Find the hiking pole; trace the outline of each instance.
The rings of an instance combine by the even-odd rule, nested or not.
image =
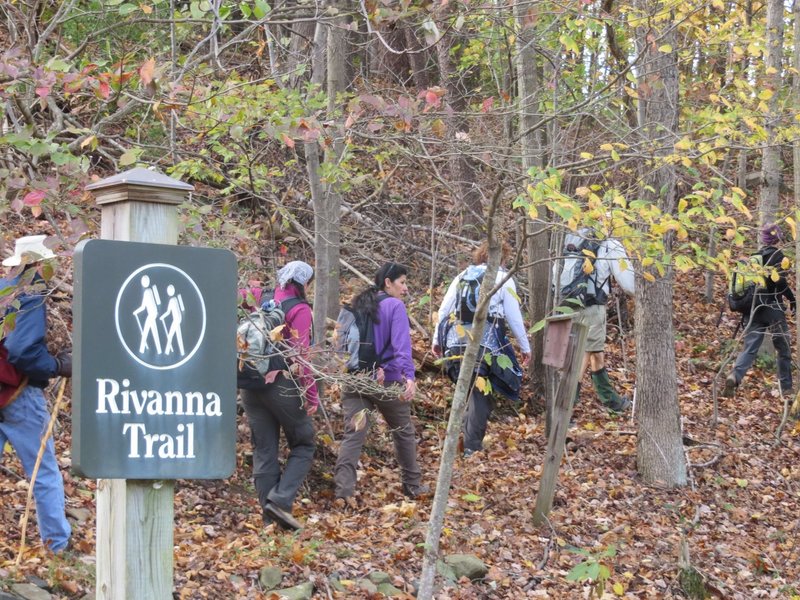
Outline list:
[[[31,500],[37,475],[46,446],[47,441],[51,437],[56,419],[59,412],[65,389],[66,383],[66,378],[62,377],[57,397],[47,429],[41,439],[40,446],[31,476],[31,480],[28,488],[25,509],[21,524],[21,535],[19,551],[15,563],[15,567],[19,567],[25,547],[26,531],[30,513]]]

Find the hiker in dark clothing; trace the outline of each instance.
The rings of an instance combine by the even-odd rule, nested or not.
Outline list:
[[[311,467],[315,448],[315,434],[311,416],[318,409],[319,403],[317,388],[308,364],[300,363],[297,375],[290,376],[284,370],[268,373],[266,379],[271,382],[260,381],[258,385],[249,384],[241,390],[242,401],[251,429],[253,448],[253,476],[265,524],[275,521],[285,529],[300,530],[301,524],[292,516],[292,506],[299,489]],[[312,310],[305,300],[307,290],[313,278],[313,268],[303,261],[292,261],[279,270],[274,299],[285,307],[290,300],[294,306],[286,310],[284,336],[287,344],[302,355],[310,345],[312,338]],[[279,442],[282,429],[289,447],[289,456],[281,472]]]
[[[754,305],[745,329],[743,349],[737,358],[733,369],[726,379],[722,395],[730,398],[754,362],[765,335],[770,334],[778,356],[777,363],[781,394],[792,394],[793,387],[792,374],[792,361],[789,330],[786,319],[783,297],[788,299],[791,310],[796,313],[796,304],[795,297],[786,279],[787,271],[784,267],[784,254],[777,246],[784,240],[780,226],[775,223],[768,223],[761,229],[760,236],[762,246],[758,252],[766,269],[764,284],[757,289]],[[778,274],[777,281],[773,280],[774,272]]]

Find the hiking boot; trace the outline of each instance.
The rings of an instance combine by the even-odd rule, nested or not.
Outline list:
[[[473,455],[480,451],[479,450],[469,449],[470,448],[465,448],[463,452],[463,458],[468,458]]]
[[[720,396],[728,398],[733,397],[735,390],[738,385],[735,378],[734,374],[731,374],[726,378],[723,390]]]
[[[268,503],[264,510],[270,516],[280,525],[285,529],[290,530],[297,530],[302,529],[302,524],[294,518],[290,512],[283,509],[273,503]]]
[[[402,484],[402,491],[403,495],[412,500],[418,499],[419,498],[430,494],[431,490],[430,486],[426,484],[422,484],[418,486],[413,488],[406,484]]]
[[[606,404],[606,408],[611,411],[618,413],[623,413],[630,409],[632,404],[631,400],[627,397],[623,396],[617,396],[617,400],[607,405]]]
[[[620,396],[614,389],[611,383],[607,370],[603,368],[599,370],[592,372],[591,375],[594,387],[602,403],[608,409],[620,413],[625,411],[631,406],[631,402],[628,398]]]

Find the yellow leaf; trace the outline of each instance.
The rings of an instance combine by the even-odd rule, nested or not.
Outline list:
[[[620,160],[619,154],[618,154],[616,150],[612,149],[611,153],[611,157],[615,162]]]
[[[784,256],[783,260],[781,262],[781,269],[786,270],[788,270],[790,266],[790,262],[789,258]]]
[[[621,583],[617,582],[613,584],[612,588],[614,593],[618,596],[623,596],[625,592],[624,587]]]
[[[680,140],[676,142],[674,146],[676,150],[686,150],[690,149],[692,145],[691,140],[687,137],[685,137]]]
[[[463,325],[460,322],[456,324],[456,332],[458,336],[462,338],[466,336],[466,331]]]
[[[770,278],[772,281],[777,283],[780,279],[780,275],[777,270],[773,269],[770,275]]]
[[[778,73],[778,70],[774,67],[770,66],[765,71],[767,75],[773,75]]]
[[[486,394],[488,390],[487,381],[484,377],[478,376],[475,381],[475,385],[478,390],[482,393]]]
[[[528,209],[529,218],[533,219],[537,219],[538,217],[538,211],[536,207],[532,204],[531,204]]]
[[[590,192],[590,188],[583,186],[576,188],[575,192],[579,197],[583,197],[587,196]]]
[[[655,281],[655,277],[652,273],[648,272],[644,272],[643,275],[644,279],[648,281],[649,282],[653,282]]]
[[[587,257],[584,261],[582,269],[585,274],[589,274],[593,272],[594,271],[594,267],[591,260]]]
[[[667,53],[672,52],[672,46],[668,44],[664,44],[658,48],[658,51],[663,53]]]
[[[286,325],[282,324],[269,331],[269,337],[271,341],[276,342],[283,340],[283,331],[285,326]]]
[[[153,11],[153,7],[145,4],[139,4],[140,8],[144,14],[151,14]]]
[[[581,152],[580,154],[581,158],[585,159],[586,160],[591,159],[595,156],[593,154],[586,152]]]
[[[95,135],[91,135],[81,142],[80,147],[81,148],[83,148],[90,144],[96,143],[97,139]]]
[[[771,99],[774,94],[772,90],[768,89],[764,89],[759,93],[758,98],[765,101]]]
[[[613,145],[609,143],[605,143],[600,146],[600,149],[607,152],[611,152],[613,149]]]
[[[797,239],[796,223],[794,219],[792,217],[788,217],[787,216],[786,221],[789,226],[791,230],[791,234],[793,239]]]
[[[351,425],[355,431],[360,431],[364,429],[367,423],[367,415],[368,409],[365,408],[357,412],[353,417],[351,421]]]
[[[628,261],[623,258],[618,259],[618,263],[621,272],[625,272],[629,267]]]

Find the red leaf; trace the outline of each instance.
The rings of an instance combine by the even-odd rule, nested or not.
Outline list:
[[[110,95],[111,89],[108,83],[104,81],[100,81],[98,87],[97,91],[99,96],[104,99],[108,99]]]
[[[486,113],[487,112],[493,107],[494,101],[494,97],[490,97],[486,99],[485,99],[482,104],[482,112]]]
[[[294,149],[295,144],[294,140],[284,133],[281,134],[283,142],[289,147]]]
[[[28,206],[38,206],[46,196],[46,192],[42,190],[33,190],[24,196],[23,203]]]
[[[44,87],[38,87],[34,90],[38,96],[42,98],[47,98],[47,97],[50,93],[50,87],[42,86]]]

